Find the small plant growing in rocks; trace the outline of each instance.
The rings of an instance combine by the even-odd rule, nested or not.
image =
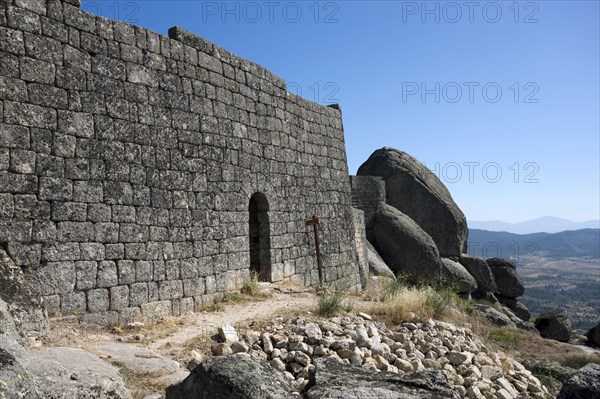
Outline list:
[[[326,317],[332,317],[344,311],[352,311],[353,305],[348,299],[347,301],[348,291],[344,284],[339,283],[329,287],[320,287],[317,291],[316,295],[317,301],[317,314]]]

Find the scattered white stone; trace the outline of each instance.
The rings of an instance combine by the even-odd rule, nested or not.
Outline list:
[[[368,321],[372,321],[372,317],[365,313],[361,312],[357,314],[357,316],[363,319]]]
[[[234,327],[233,327],[229,325],[224,325],[220,327],[219,328],[218,332],[222,341],[229,343],[237,342],[239,339],[238,335]]]

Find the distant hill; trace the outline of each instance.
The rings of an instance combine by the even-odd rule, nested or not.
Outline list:
[[[528,234],[541,232],[550,233],[556,233],[568,230],[593,229],[600,229],[600,220],[594,220],[582,222],[576,222],[566,219],[548,216],[518,223],[510,223],[499,221],[468,221],[468,228],[492,231],[507,232],[517,234]]]
[[[529,255],[543,256],[548,258],[557,259],[574,257],[600,259],[600,229],[583,229],[571,231],[565,231],[552,234],[548,233],[516,234],[505,232],[491,231],[476,229],[469,229],[469,236],[468,240],[469,248],[468,253],[483,258],[498,256],[505,258],[519,258]]]

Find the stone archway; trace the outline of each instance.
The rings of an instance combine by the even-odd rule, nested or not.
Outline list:
[[[249,208],[249,219],[250,271],[258,276],[259,281],[271,281],[271,244],[270,240],[269,205],[266,196],[258,191],[250,197]]]

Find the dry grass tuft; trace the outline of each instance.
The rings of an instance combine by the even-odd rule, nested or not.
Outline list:
[[[442,318],[453,313],[451,310],[452,306],[457,304],[461,301],[456,294],[449,288],[444,286],[434,287],[423,285],[412,285],[408,284],[404,276],[399,276],[396,280],[390,282],[382,288],[378,295],[373,298],[373,303],[370,309],[371,313],[381,316],[388,322],[392,324],[396,324],[411,318],[412,314],[416,314],[420,319],[425,320],[432,318]]]

